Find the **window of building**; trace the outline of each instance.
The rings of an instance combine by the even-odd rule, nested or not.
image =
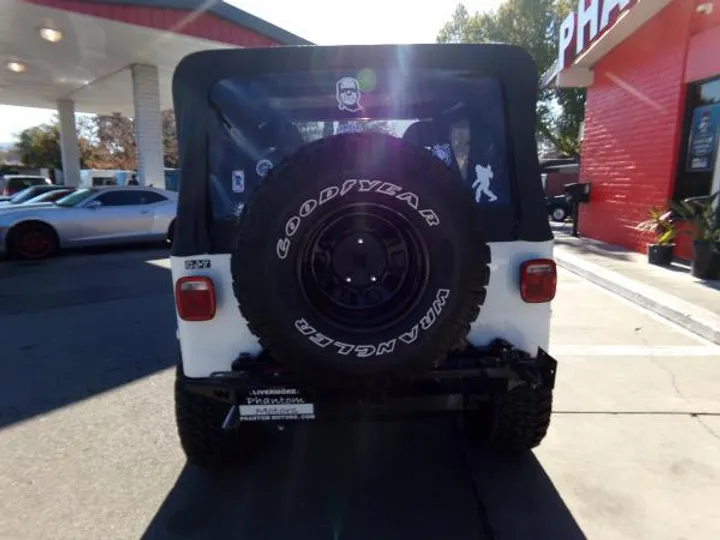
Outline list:
[[[688,85],[683,130],[674,195],[675,201],[689,197],[707,195],[714,189],[713,180],[716,169],[718,142],[720,138],[720,78],[713,79]]]

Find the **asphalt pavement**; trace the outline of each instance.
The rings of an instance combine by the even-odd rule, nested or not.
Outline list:
[[[85,252],[38,263],[0,263],[0,540],[259,539],[347,540],[424,539],[670,539],[715,540],[720,537],[716,502],[720,497],[720,348],[567,272],[561,271],[558,296],[554,304],[551,353],[559,359],[555,412],[548,437],[536,451],[517,461],[486,455],[467,441],[453,421],[443,420],[340,425],[309,424],[277,434],[275,444],[244,469],[214,476],[187,465],[176,438],[172,397],[173,370],[178,354],[167,251],[147,249]]]

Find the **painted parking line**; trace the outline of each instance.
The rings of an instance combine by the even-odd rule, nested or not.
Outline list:
[[[716,356],[720,358],[720,346],[711,345],[705,346],[644,346],[622,345],[550,345],[550,353],[557,356],[604,356],[639,357],[657,356],[666,357],[709,357]]]
[[[563,273],[570,274],[573,278],[578,279],[586,283],[602,293],[629,307],[633,310],[642,314],[662,324],[676,332],[692,339],[698,343],[707,347],[720,347],[707,339],[648,309],[629,300],[606,288],[596,284],[587,279],[564,268],[559,268],[559,280],[562,284],[562,277]]]

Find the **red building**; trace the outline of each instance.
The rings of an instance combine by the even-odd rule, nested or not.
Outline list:
[[[720,170],[718,146],[720,135],[720,0],[586,0],[584,9],[570,15],[561,27],[559,64],[552,82],[561,87],[586,87],[587,91],[580,180],[591,184],[590,202],[580,206],[579,233],[584,236],[643,252],[649,238],[633,228],[646,217],[647,208],[670,200],[712,193],[720,189]],[[691,241],[684,235],[679,235],[676,255],[684,259],[691,259]]]

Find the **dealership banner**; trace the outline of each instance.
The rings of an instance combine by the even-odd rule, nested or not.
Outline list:
[[[717,148],[717,137],[720,124],[720,103],[716,104],[699,107],[694,110],[690,132],[686,169],[693,172],[704,171],[711,171],[714,165],[715,155]]]

